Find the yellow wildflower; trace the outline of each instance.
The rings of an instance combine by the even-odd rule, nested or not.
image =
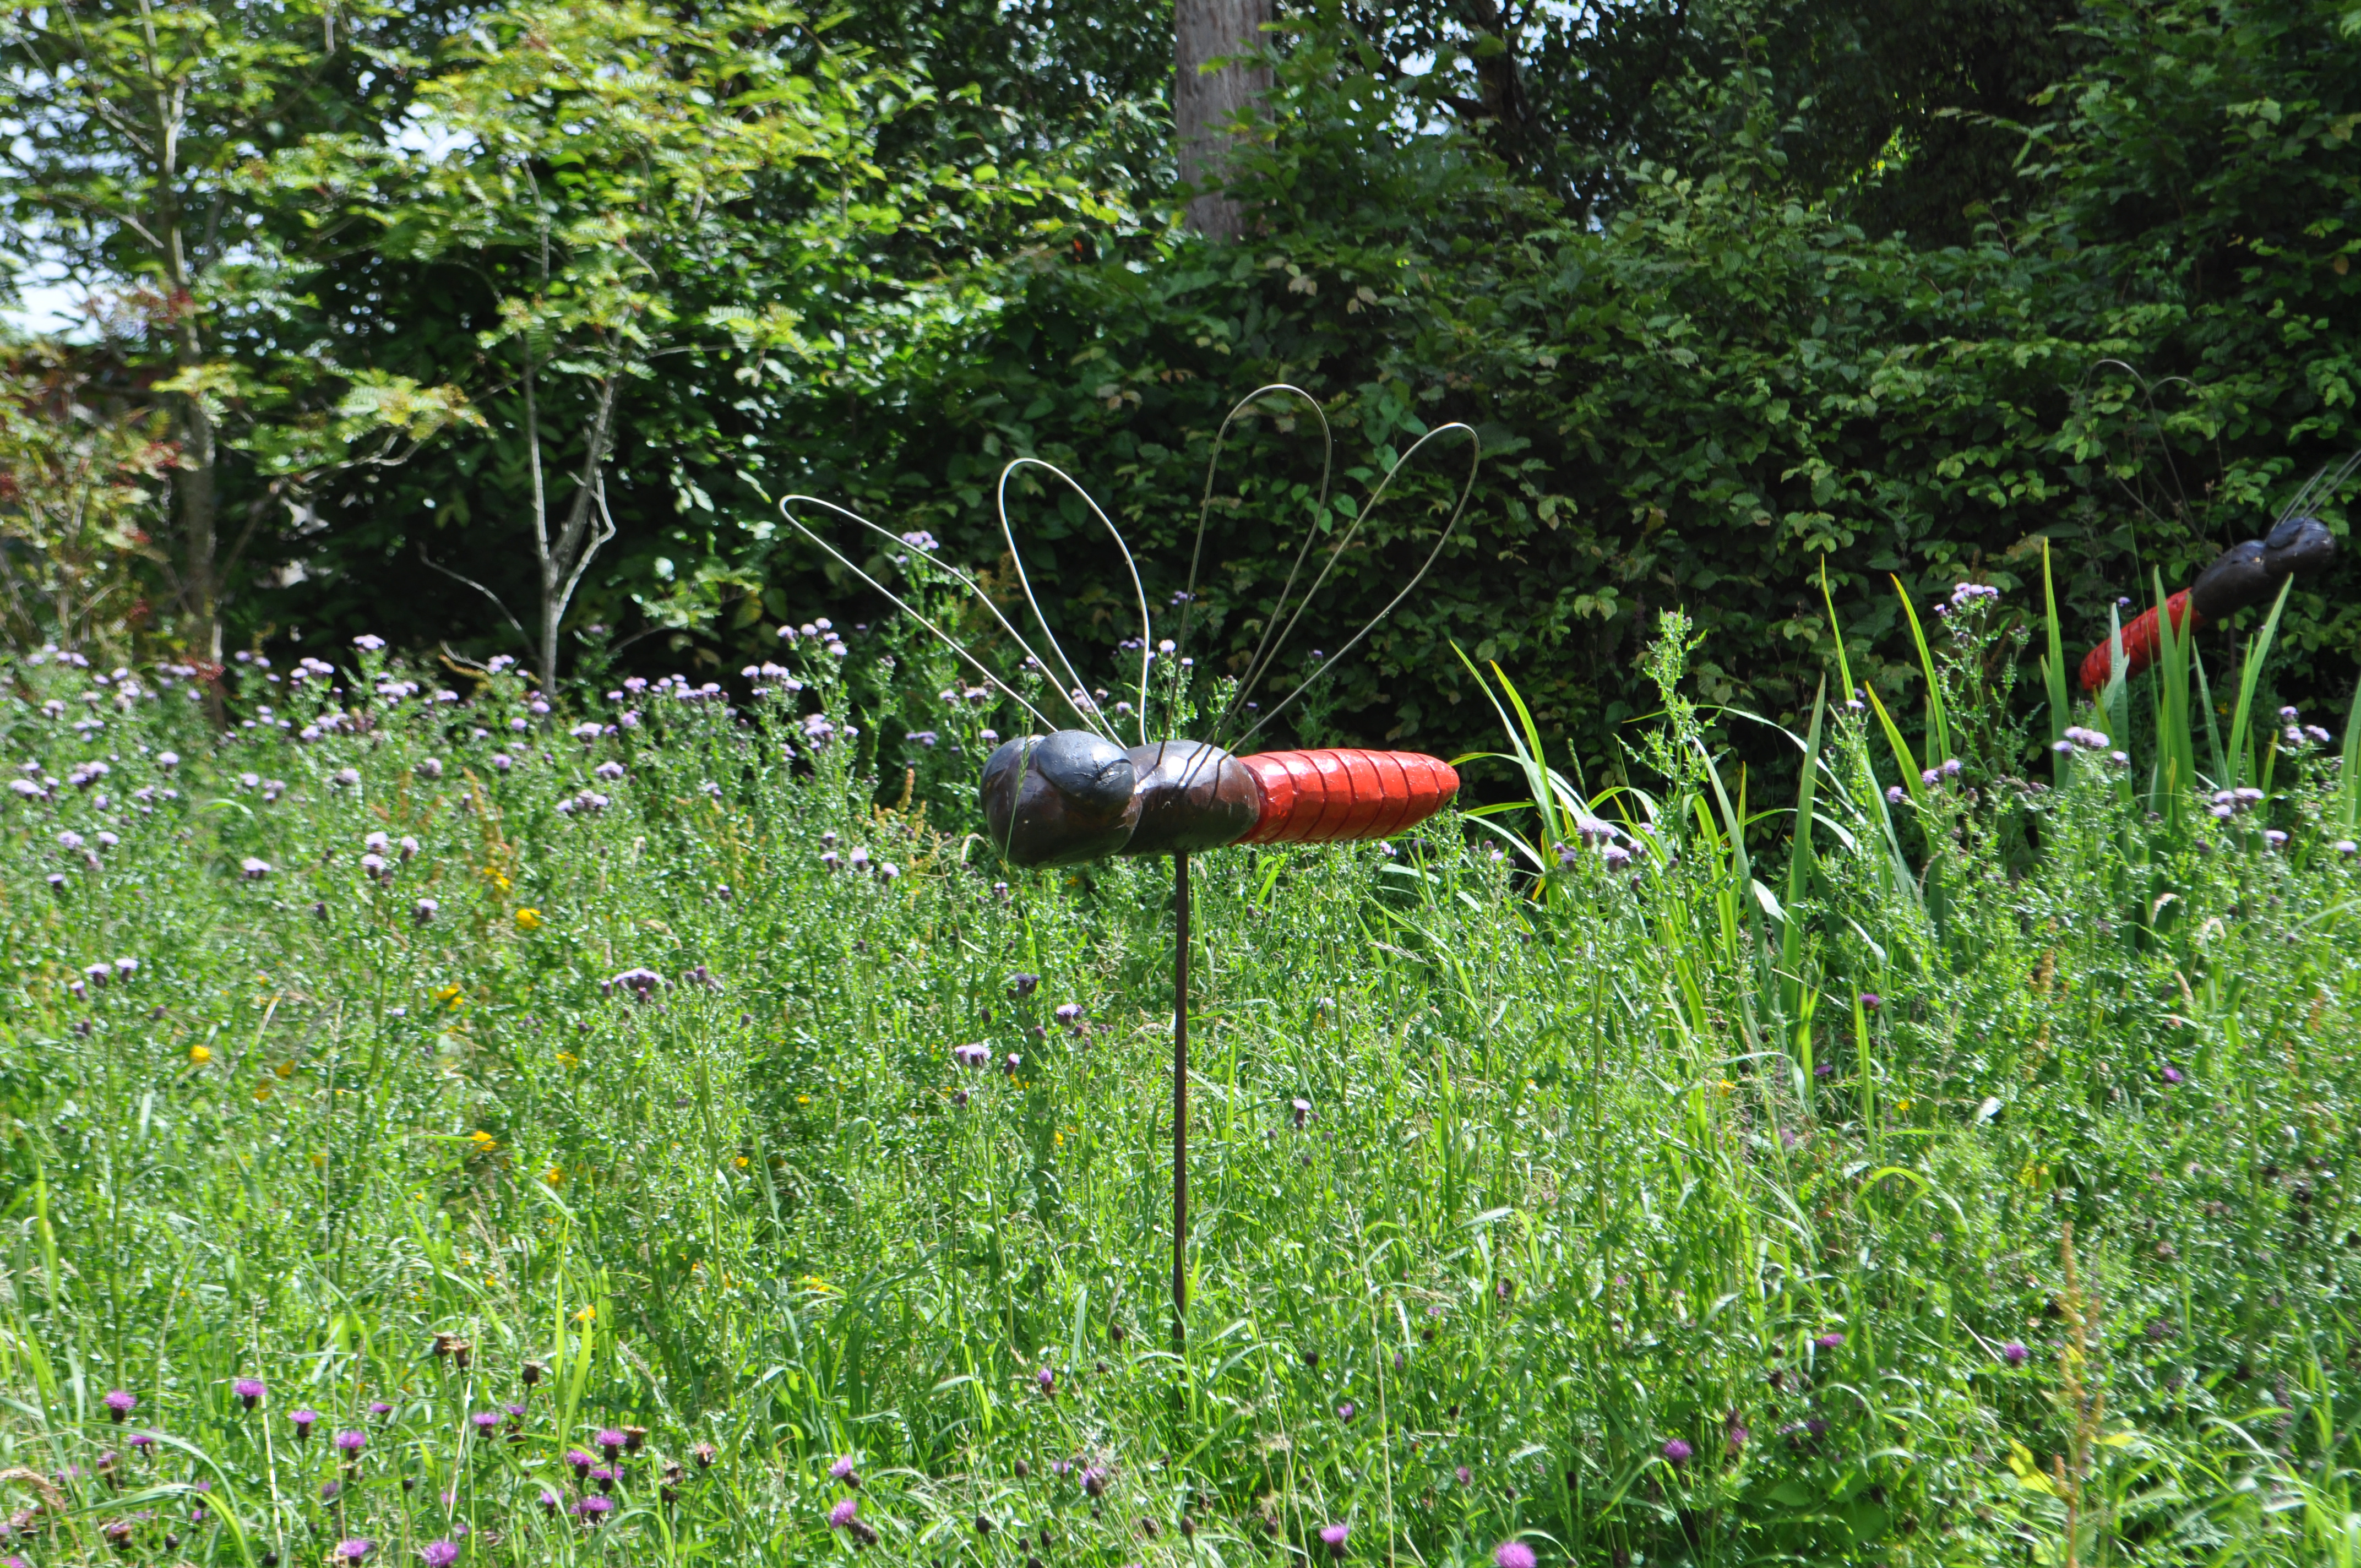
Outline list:
[[[207,1047],[202,1044],[191,1046],[188,1052],[189,1059],[192,1064],[203,1065],[212,1060],[212,1054]]]
[[[294,1070],[294,1065],[291,1062],[280,1062],[274,1069],[277,1075],[283,1080],[291,1077]]]
[[[561,1051],[557,1056],[556,1059],[563,1066],[570,1069],[579,1065],[578,1058],[570,1053]]]
[[[498,1140],[486,1130],[478,1129],[469,1134],[469,1140],[479,1153],[489,1154],[499,1147]]]
[[[587,1304],[573,1316],[573,1321],[578,1323],[588,1324],[595,1321],[596,1315],[595,1305]]]
[[[565,1173],[561,1168],[554,1165],[544,1173],[544,1179],[546,1183],[554,1188],[561,1187],[565,1179]]]
[[[543,916],[537,908],[527,906],[515,911],[513,918],[519,928],[527,932],[538,929],[543,924]]]
[[[454,983],[436,988],[431,993],[434,1001],[456,1010],[464,1004],[464,994],[461,987]]]
[[[268,1086],[258,1086],[254,1091],[254,1099],[258,1103],[267,1102],[270,1097],[271,1092]]]
[[[747,1157],[741,1155],[735,1157],[733,1162],[736,1168],[742,1169],[749,1166],[749,1160]]]

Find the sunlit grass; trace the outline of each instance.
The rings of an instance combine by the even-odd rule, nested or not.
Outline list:
[[[980,713],[873,765],[915,773],[905,809],[879,809],[854,752],[900,725],[854,674],[741,707],[663,690],[547,715],[504,673],[452,704],[380,667],[291,685],[238,669],[226,745],[170,674],[103,685],[53,660],[23,668],[5,718],[17,789],[0,810],[7,1295],[0,1304],[0,1459],[25,1562],[327,1562],[345,1541],[394,1562],[802,1561],[862,1549],[936,1563],[1481,1562],[1520,1539],[1544,1563],[2067,1561],[2330,1561],[2350,1545],[2354,908],[2345,798],[2325,747],[2256,722],[2274,798],[2217,819],[2202,780],[2152,822],[2151,763],[2080,749],[2038,787],[1993,672],[2010,646],[1981,620],[1929,646],[1948,740],[1897,783],[1885,726],[1839,671],[1808,753],[1810,851],[1792,857],[1785,811],[1719,769],[1681,691],[1678,630],[1654,655],[1669,706],[1625,784],[1584,795],[1541,766],[1544,736],[1510,731],[1552,817],[1447,817],[1396,845],[1212,854],[1198,861],[1191,1317],[1176,1354],[1169,1308],[1170,868],[1157,862],[1017,875],[962,831]],[[817,696],[840,729],[821,745],[800,717]]]

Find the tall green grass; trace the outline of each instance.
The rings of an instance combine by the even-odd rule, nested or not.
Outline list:
[[[1708,742],[1715,719],[1685,696],[1690,633],[1674,620],[1650,655],[1664,702],[1618,780],[1591,790],[1560,775],[1505,671],[1474,672],[1501,705],[1506,761],[1539,809],[1446,817],[1396,845],[1217,852],[1198,868],[1191,1334],[1178,1354],[1165,1332],[1170,872],[1152,862],[1018,875],[994,864],[964,804],[988,713],[940,709],[925,654],[882,640],[731,708],[676,685],[550,715],[506,672],[446,702],[368,652],[331,678],[238,666],[218,742],[183,679],[23,665],[0,725],[32,791],[0,806],[0,1459],[25,1562],[320,1563],[348,1540],[387,1563],[448,1541],[463,1563],[801,1563],[863,1550],[936,1563],[1232,1563],[1329,1558],[1461,1564],[1521,1538],[1547,1563],[2349,1562],[2354,1542],[2353,1118],[2354,779],[2322,743],[2257,718],[2267,631],[2246,659],[2228,740],[2196,773],[2197,650],[2147,682],[2154,743],[2089,710],[2032,724],[2110,730],[2038,782],[2011,683],[2024,631],[2047,630],[2046,696],[2064,691],[2059,633],[1980,600],[1921,633],[1925,752],[1847,664],[1799,737],[1796,795],[1764,806]],[[2212,795],[2244,777],[2269,793],[2218,818]]]

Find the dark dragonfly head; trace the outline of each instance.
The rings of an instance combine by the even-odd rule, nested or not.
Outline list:
[[[2218,620],[2275,595],[2288,578],[2309,576],[2327,564],[2336,553],[2336,539],[2317,518],[2292,515],[2280,521],[2264,538],[2242,542],[2223,554],[2202,572],[2191,587],[2191,600],[2206,621]]]
[[[1002,744],[986,762],[981,784],[981,800],[993,842],[1011,863],[1022,867],[1077,863],[1104,858],[1119,850],[1130,838],[1139,814],[1134,762],[1125,751],[1099,735],[1079,730],[1060,730],[1046,737],[1022,737]]]
[[[1119,853],[1138,855],[1190,852],[1235,842],[1256,825],[1260,794],[1248,772],[1226,751],[1200,741],[1174,740],[1125,750],[1090,732],[1071,730],[1007,741],[989,757],[982,775],[982,802],[994,842],[1011,863],[1023,867],[1079,863]]]

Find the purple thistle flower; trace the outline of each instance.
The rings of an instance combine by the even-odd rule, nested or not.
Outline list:
[[[2013,1366],[2024,1365],[2029,1357],[2029,1350],[2022,1343],[2012,1341],[2002,1345],[2001,1355],[2004,1362]]]
[[[357,1430],[337,1431],[333,1441],[335,1448],[347,1455],[357,1456],[367,1446],[368,1437],[365,1431]]]
[[[832,1462],[829,1469],[830,1477],[851,1487],[858,1489],[860,1483],[854,1458],[848,1454],[840,1456]]]
[[[1833,1331],[1817,1335],[1812,1342],[1817,1348],[1825,1351],[1832,1351],[1840,1347],[1845,1342],[1845,1335],[1841,1332]]]
[[[479,1434],[488,1437],[500,1426],[502,1417],[500,1412],[486,1410],[475,1412],[469,1419]]]
[[[1350,1400],[1340,1402],[1336,1409],[1338,1419],[1349,1422],[1356,1413],[1356,1406]]]
[[[1464,1486],[1472,1485],[1472,1471],[1464,1464],[1455,1467],[1454,1473],[1455,1477],[1458,1484]]]
[[[626,1441],[626,1434],[620,1429],[604,1429],[598,1433],[595,1442],[610,1463],[618,1457]]]
[[[1079,1003],[1068,1003],[1059,1005],[1055,1010],[1055,1017],[1059,1023],[1071,1025],[1080,1020],[1083,1010]]]
[[[1084,1467],[1080,1477],[1081,1483],[1086,1494],[1094,1498],[1103,1496],[1108,1486],[1109,1477],[1105,1470],[1094,1465]]]
[[[839,1500],[830,1509],[828,1516],[829,1527],[835,1530],[848,1529],[857,1519],[859,1508],[859,1498],[855,1497],[847,1497]]]
[[[246,1409],[252,1410],[264,1398],[267,1392],[266,1385],[258,1379],[243,1377],[234,1380],[232,1390]]]
[[[604,1518],[615,1506],[609,1497],[594,1494],[582,1498],[574,1505],[574,1512],[587,1523],[594,1525],[602,1522]]]
[[[390,1403],[381,1400],[371,1402],[368,1408],[368,1413],[373,1417],[381,1419],[390,1415],[393,1408]]]
[[[1689,1461],[1694,1452],[1690,1444],[1682,1439],[1673,1438],[1663,1444],[1662,1453],[1665,1460],[1675,1467],[1683,1466]]]
[[[103,1398],[102,1403],[109,1412],[112,1420],[118,1423],[126,1420],[137,1404],[137,1398],[129,1392],[119,1389],[108,1391]]]
[[[308,1440],[313,1427],[320,1419],[318,1413],[307,1408],[301,1408],[290,1413],[289,1419],[294,1426],[299,1442]]]
[[[1859,994],[1860,1004],[1866,1011],[1877,1011],[1882,1005],[1883,999],[1877,992],[1864,992]]]
[[[545,1488],[540,1494],[541,1504],[546,1513],[554,1516],[562,1505],[563,1500],[559,1494]]]
[[[1350,1529],[1349,1523],[1339,1523],[1323,1527],[1318,1532],[1321,1540],[1328,1548],[1332,1556],[1341,1559],[1345,1553]]]
[[[335,1556],[347,1563],[359,1563],[370,1555],[376,1548],[376,1541],[368,1538],[349,1538],[339,1542],[335,1550]]]
[[[435,1541],[420,1549],[420,1556],[426,1568],[451,1568],[459,1556],[459,1547],[450,1541]]]
[[[590,1455],[577,1449],[568,1451],[565,1463],[575,1471],[577,1482],[586,1477],[594,1462]]]
[[[1056,1391],[1056,1373],[1051,1367],[1044,1366],[1037,1372],[1037,1383],[1045,1397],[1054,1398]]]
[[[1530,1546],[1521,1541],[1510,1541],[1499,1543],[1494,1553],[1495,1568],[1536,1568],[1536,1555]]]
[[[130,1446],[136,1450],[145,1451],[152,1446],[155,1441],[153,1434],[144,1431],[135,1431],[129,1434],[127,1441]]]
[[[2184,1076],[2177,1068],[2168,1065],[2162,1069],[2161,1075],[2162,1080],[2169,1085],[2178,1084],[2184,1081]]]

